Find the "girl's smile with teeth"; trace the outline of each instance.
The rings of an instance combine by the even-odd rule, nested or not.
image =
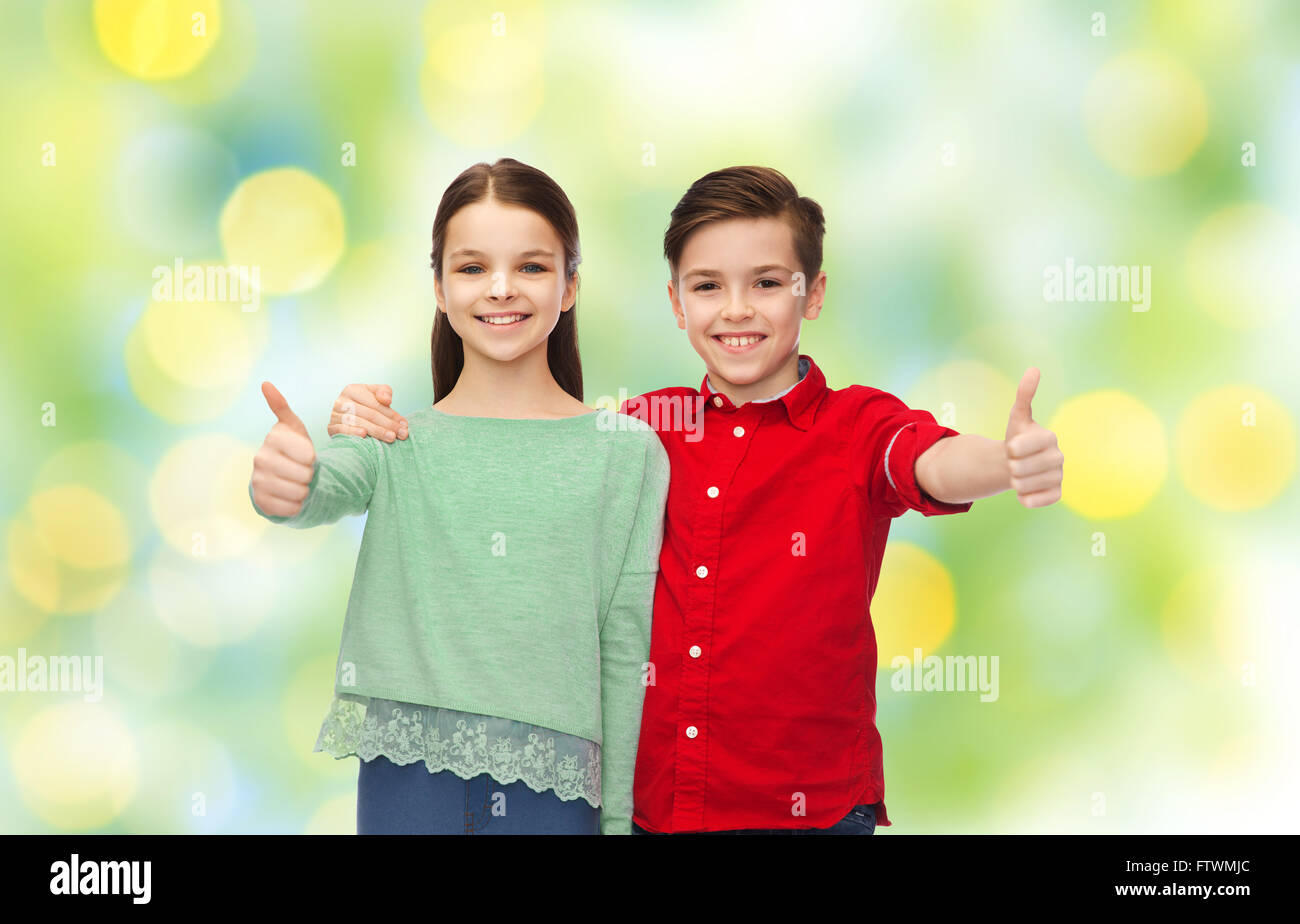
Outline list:
[[[480,322],[499,327],[513,326],[518,323],[521,323],[532,315],[524,313],[514,313],[516,314],[492,315],[480,315],[475,317]]]

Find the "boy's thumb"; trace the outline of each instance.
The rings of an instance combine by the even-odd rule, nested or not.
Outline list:
[[[1011,414],[1011,420],[1023,423],[1028,423],[1032,422],[1031,402],[1037,388],[1041,374],[1039,369],[1031,367],[1024,374],[1018,386]]]

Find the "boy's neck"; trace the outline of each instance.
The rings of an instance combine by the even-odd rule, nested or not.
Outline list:
[[[782,367],[771,375],[749,384],[739,385],[730,382],[710,372],[706,373],[707,384],[711,391],[725,395],[736,406],[752,401],[772,400],[786,392],[801,380],[799,373],[799,358],[797,350]]]

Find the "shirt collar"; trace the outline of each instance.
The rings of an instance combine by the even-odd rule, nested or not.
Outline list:
[[[761,399],[753,399],[747,404],[777,402],[785,406],[791,424],[804,431],[810,429],[823,394],[827,390],[825,376],[810,356],[800,354],[798,362],[799,381],[776,395]],[[735,406],[726,395],[716,391],[711,387],[707,371],[699,390],[706,402],[706,406],[716,407],[721,410],[736,410]]]

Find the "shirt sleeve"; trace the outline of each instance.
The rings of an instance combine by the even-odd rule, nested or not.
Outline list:
[[[931,413],[922,409],[912,409],[894,395],[871,388],[856,421],[849,454],[855,483],[865,492],[874,515],[886,518],[898,517],[910,509],[919,511],[926,516],[965,512],[971,508],[973,502],[951,503],[938,501],[924,492],[916,481],[915,464],[920,455],[940,439],[960,435],[958,431],[938,424]]]
[[[379,465],[375,440],[348,434],[334,434],[324,446],[317,449],[308,495],[297,513],[289,517],[272,515],[262,511],[254,499],[251,479],[248,487],[250,500],[256,512],[271,522],[301,529],[335,522],[344,516],[362,514],[368,507],[376,485]]]
[[[602,737],[601,752],[601,834],[631,834],[633,779],[644,697],[643,666],[649,659],[651,621],[670,471],[668,457],[657,435],[651,432],[647,444],[647,461],[628,549],[609,606],[599,627]]]

